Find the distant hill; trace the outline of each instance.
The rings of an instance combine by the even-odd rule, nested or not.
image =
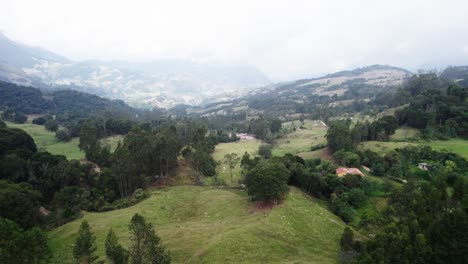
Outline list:
[[[458,83],[463,86],[468,86],[468,66],[449,66],[442,72],[440,76],[444,78],[456,81]]]
[[[57,114],[79,117],[95,114],[107,110],[111,110],[117,113],[124,113],[127,115],[134,115],[138,112],[126,104],[122,101],[103,98],[95,95],[71,90],[61,90],[55,91],[46,95],[42,93],[39,89],[33,87],[21,86],[14,84],[0,81],[0,110],[10,109],[27,114],[40,114],[44,113]]]
[[[147,62],[106,61],[72,61],[64,57],[37,47],[32,47],[15,42],[0,33],[0,80],[11,82],[22,85],[39,87],[44,90],[65,89],[73,89],[111,98],[124,100],[134,106],[145,107],[160,107],[167,108],[180,104],[198,105],[210,98],[224,97],[233,94],[243,95],[250,89],[268,84],[270,80],[261,72],[255,68],[243,65],[238,66],[213,63],[200,63],[184,60],[162,60]]]
[[[275,112],[275,114],[295,113],[297,107],[301,107],[305,105],[311,105],[318,106],[322,104],[330,104],[338,101],[369,100],[381,91],[395,90],[413,75],[410,71],[396,67],[384,65],[374,65],[347,71],[343,71],[326,75],[318,78],[304,79],[273,85],[252,91],[247,95],[234,100],[229,100],[210,104],[203,107],[187,107],[183,109],[189,112],[205,115],[221,115],[229,113],[242,112],[247,112],[248,115],[255,115],[265,112]]]

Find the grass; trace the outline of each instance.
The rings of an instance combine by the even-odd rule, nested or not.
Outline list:
[[[128,248],[130,243],[129,239],[128,224],[133,214],[139,213],[155,226],[156,231],[171,254],[173,263],[338,263],[339,240],[345,225],[339,218],[320,205],[316,200],[305,195],[296,188],[292,188],[286,200],[280,205],[267,212],[254,211],[252,205],[244,192],[219,189],[212,187],[178,186],[152,191],[151,197],[132,207],[103,213],[84,213],[84,217],[89,223],[95,235],[98,248],[97,254],[104,260],[104,241],[109,228],[113,228],[123,246]],[[69,223],[49,232],[50,243],[54,257],[53,263],[73,263],[72,250],[81,219]]]
[[[321,159],[326,160],[332,161],[332,158],[330,154],[330,150],[326,147],[321,149],[313,151],[309,151],[305,152],[297,153],[297,155],[306,160],[310,159],[321,158]]]
[[[444,140],[422,141],[422,140],[414,142],[389,142],[371,141],[363,142],[358,145],[358,149],[363,150],[368,149],[376,152],[381,155],[384,155],[390,151],[398,148],[402,148],[408,146],[426,145],[431,147],[436,150],[445,150],[459,155],[468,160],[468,140],[453,138],[455,139]]]
[[[411,141],[419,139],[419,138],[421,134],[419,130],[415,128],[405,127],[401,127],[396,130],[394,134],[390,136],[390,141],[400,142],[401,141]]]
[[[432,147],[433,149],[438,150],[446,150],[450,152],[458,154],[468,160],[468,140],[466,140],[458,138],[453,138],[455,139],[443,140],[437,140],[426,142],[422,142],[423,145],[427,145]]]
[[[119,142],[123,142],[124,136],[122,135],[114,135],[116,136],[111,136],[100,140],[103,145],[109,146],[112,153],[115,149],[116,149]]]
[[[319,121],[311,120],[305,120],[303,125],[304,129],[299,128],[302,125],[296,120],[293,125],[292,122],[287,122],[283,124],[283,127],[287,127],[296,126],[297,128],[294,132],[287,134],[281,138],[275,141],[274,146],[272,153],[275,156],[282,156],[287,153],[294,154],[309,152],[312,146],[320,144],[326,144],[326,140],[325,136],[327,129]]]
[[[240,160],[237,165],[233,170],[233,180],[231,184],[230,172],[228,166],[223,163],[225,155],[229,153],[237,153],[238,157],[241,159],[245,152],[247,152],[252,156],[257,155],[258,149],[263,142],[259,140],[243,140],[241,141],[226,143],[221,143],[217,145],[213,154],[212,155],[213,157],[219,164],[216,169],[217,173],[216,177],[228,185],[233,186],[238,186],[238,180],[240,180],[242,176],[241,175]],[[210,180],[214,178],[208,178],[208,184]]]
[[[84,158],[84,152],[81,152],[78,147],[79,142],[79,138],[74,138],[68,142],[59,142],[55,137],[55,132],[48,131],[41,125],[36,125],[27,123],[25,124],[18,124],[6,122],[8,127],[21,129],[28,133],[34,140],[37,146],[38,150],[48,151],[53,154],[60,155],[65,155],[69,160],[74,159],[79,160]]]
[[[368,142],[363,142],[359,144],[357,148],[360,150],[364,150],[368,149],[372,151],[376,152],[382,156],[393,150],[397,148],[403,148],[407,146],[416,145],[418,145],[416,143],[402,142],[392,142],[372,141],[366,141]]]

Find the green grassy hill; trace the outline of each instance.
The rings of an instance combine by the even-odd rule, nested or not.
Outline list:
[[[152,191],[151,197],[133,207],[102,213],[84,213],[84,217],[89,223],[97,238],[98,254],[104,260],[104,239],[110,227],[115,231],[121,242],[125,247],[129,246],[128,224],[133,214],[140,213],[150,222],[154,224],[156,231],[171,254],[174,263],[338,263],[339,240],[345,225],[340,219],[325,208],[316,200],[305,195],[297,189],[293,187],[285,202],[269,211],[257,211],[244,192],[213,188],[215,187],[176,186]],[[55,263],[73,263],[72,249],[81,220],[80,219],[53,230],[49,234]]]
[[[223,163],[225,155],[231,153],[236,153],[240,159],[246,151],[252,156],[257,155],[258,149],[262,142],[261,140],[243,140],[241,141],[226,143],[221,143],[217,145],[213,154],[212,155],[214,159],[218,162],[217,170],[217,177],[226,184],[232,186],[238,186],[238,180],[241,179],[240,166],[240,161],[237,165],[233,171],[233,182],[231,182],[230,172],[228,166]],[[213,178],[206,179],[209,181],[213,180]]]
[[[310,152],[312,146],[322,144],[326,144],[326,140],[325,135],[327,131],[326,127],[318,121],[314,120],[305,120],[303,126],[299,121],[295,121],[283,123],[283,127],[289,127],[296,126],[296,131],[290,133],[275,141],[274,147],[272,153],[276,156],[282,156],[287,153],[294,154],[302,153],[306,152]]]
[[[21,129],[28,133],[34,140],[39,150],[47,151],[53,154],[60,155],[65,155],[69,160],[74,159],[79,160],[85,158],[84,152],[81,152],[79,148],[78,149],[79,140],[78,138],[74,138],[68,142],[59,142],[55,137],[55,133],[47,130],[41,125],[36,125],[28,123],[22,124],[18,124],[6,122],[8,127]]]

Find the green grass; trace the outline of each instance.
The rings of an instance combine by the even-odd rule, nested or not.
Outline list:
[[[439,151],[444,150],[457,154],[468,160],[468,140],[456,138],[454,139],[444,140],[422,141],[422,140],[414,142],[389,142],[371,141],[363,142],[358,145],[358,149],[363,150],[368,149],[383,155],[396,148],[402,148],[407,146],[411,146],[424,145],[430,146],[434,149]]]
[[[363,142],[358,145],[358,149],[360,150],[364,150],[368,149],[372,151],[376,152],[382,156],[393,150],[397,148],[403,148],[407,146],[413,145],[417,145],[416,143],[402,142],[391,142],[371,141],[366,141],[368,142]]]
[[[65,155],[69,160],[74,159],[79,160],[84,158],[84,152],[81,152],[78,147],[79,142],[79,138],[74,138],[68,142],[59,142],[55,137],[55,132],[51,132],[46,130],[43,125],[23,124],[16,124],[7,122],[7,126],[13,128],[18,128],[23,130],[29,134],[34,140],[37,146],[38,150],[48,151],[53,154],[60,155]]]
[[[458,154],[468,160],[468,140],[461,139],[455,138],[457,139],[441,140],[437,140],[426,142],[422,142],[421,144],[430,146],[434,149],[437,150],[446,150],[450,152]]]
[[[230,174],[229,167],[223,163],[225,155],[231,153],[237,153],[239,158],[243,158],[242,157],[246,151],[252,156],[250,157],[257,155],[258,149],[263,142],[259,140],[243,140],[241,141],[226,143],[221,143],[217,145],[213,154],[212,155],[213,157],[219,164],[216,169],[217,173],[216,177],[220,180],[231,186],[238,186],[238,180],[242,178],[241,174],[240,161],[237,165],[233,170],[233,180],[232,184]],[[208,183],[210,183],[209,181],[214,179],[208,178]]]
[[[275,141],[274,146],[272,152],[274,156],[282,156],[288,153],[292,154],[296,154],[305,152],[309,152],[312,146],[320,144],[326,144],[326,140],[325,135],[327,130],[319,121],[311,120],[305,120],[305,124],[302,126],[306,129],[300,129],[301,124],[296,120],[293,125],[297,127],[296,131],[290,133]],[[287,122],[282,125],[285,127],[291,127],[291,122]]]
[[[84,213],[84,217],[89,223],[95,235],[98,248],[97,254],[104,260],[104,239],[111,226],[122,244],[128,248],[129,244],[128,224],[133,214],[140,213],[155,226],[156,233],[161,237],[164,244],[171,253],[173,263],[338,263],[339,240],[345,225],[339,218],[320,205],[316,200],[305,195],[294,187],[284,202],[270,211],[256,212],[244,192],[219,189],[212,187],[179,186],[153,191],[151,197],[132,207],[103,213]],[[55,263],[72,263],[72,248],[82,219],[68,223],[48,233]]]
[[[103,145],[109,146],[112,153],[115,149],[116,149],[119,142],[123,143],[124,136],[122,135],[114,135],[116,136],[111,136],[100,140]]]
[[[419,139],[421,134],[419,130],[415,128],[405,127],[400,127],[402,128],[398,128],[392,136],[390,136],[390,141],[396,141],[394,142],[403,141],[413,141]]]

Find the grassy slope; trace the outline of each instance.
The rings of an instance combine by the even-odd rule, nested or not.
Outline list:
[[[128,221],[135,212],[145,216],[147,220],[154,224],[157,233],[171,253],[174,263],[338,263],[339,241],[344,225],[340,219],[324,208],[315,199],[307,197],[297,189],[293,188],[284,203],[266,213],[253,213],[251,205],[245,193],[207,187],[179,186],[153,191],[150,198],[130,208],[101,213],[84,213],[84,219],[88,220],[97,238],[98,254],[104,260],[104,240],[108,229],[112,227],[125,247],[129,245]],[[80,222],[76,220],[50,232],[51,245],[54,255],[54,261],[61,263],[72,263],[72,248]]]
[[[111,152],[112,152],[116,149],[119,142],[123,142],[124,136],[122,135],[114,135],[116,136],[112,136],[102,139],[101,138],[101,143],[110,147]]]
[[[412,142],[383,142],[373,141],[363,142],[357,146],[360,150],[369,149],[383,155],[396,148],[402,148],[406,146],[413,145],[427,145],[431,147],[436,150],[446,150],[460,155],[466,159],[468,159],[468,140],[460,139],[451,139],[447,140],[422,141]]]
[[[326,140],[325,135],[327,129],[321,124],[317,121],[313,120],[305,120],[304,129],[299,128],[301,124],[296,120],[293,125],[297,127],[296,131],[288,134],[277,140],[276,141],[272,153],[276,156],[282,156],[287,153],[294,154],[300,154],[300,156],[314,156],[320,157],[320,152],[311,153],[310,149],[312,146],[320,144],[326,144]],[[283,123],[283,127],[290,127],[292,122]]]
[[[79,160],[84,158],[84,152],[81,152],[78,147],[79,142],[79,138],[74,138],[68,142],[59,142],[55,137],[55,132],[51,132],[46,130],[43,125],[36,125],[27,123],[25,124],[16,124],[7,122],[7,126],[13,128],[18,128],[23,130],[27,132],[34,140],[39,150],[47,151],[53,154],[60,155],[65,155],[69,159],[75,159]]]
[[[253,156],[257,154],[259,146],[263,143],[259,140],[254,140],[246,141],[242,141],[226,143],[221,143],[217,145],[213,154],[213,158],[220,164],[217,167],[217,177],[228,185],[237,186],[238,181],[241,177],[240,172],[240,161],[237,165],[235,169],[233,169],[233,184],[231,181],[229,169],[227,165],[223,164],[224,156],[229,153],[237,153],[239,158],[243,158],[242,157],[246,151]]]

